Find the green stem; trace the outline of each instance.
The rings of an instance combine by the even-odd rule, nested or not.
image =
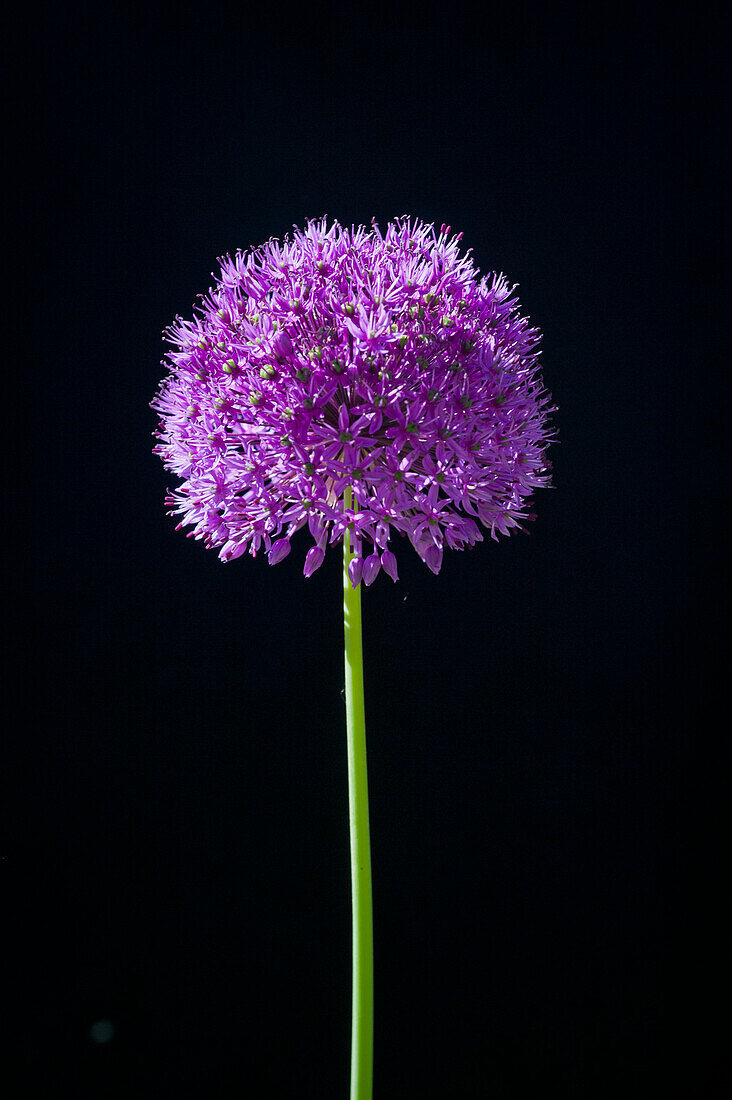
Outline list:
[[[347,725],[350,841],[352,898],[352,993],[351,1100],[371,1100],[373,1071],[373,935],[369,822],[363,674],[361,612],[361,585],[352,588],[348,574],[348,566],[354,556],[349,536],[344,536],[343,588],[344,596],[345,693]],[[351,508],[352,492],[350,486],[344,493],[344,508]]]

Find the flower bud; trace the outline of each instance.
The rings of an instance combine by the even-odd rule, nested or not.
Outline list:
[[[423,559],[433,573],[437,575],[440,571],[443,553],[442,549],[434,545],[430,545],[423,553]]]
[[[375,579],[381,567],[381,562],[377,553],[373,553],[365,559],[363,567],[363,581],[366,586],[370,586]]]
[[[274,565],[280,562],[290,553],[291,545],[288,539],[280,539],[273,543],[268,555],[268,560],[270,565]]]
[[[348,567],[348,574],[353,588],[355,589],[358,585],[361,579],[363,570],[363,558],[357,557],[351,560]]]
[[[395,583],[398,579],[397,560],[392,551],[384,550],[381,556],[381,564],[387,574],[391,577]]]
[[[313,546],[306,555],[303,572],[305,577],[310,577],[321,565],[325,555],[324,549],[319,546]]]
[[[273,342],[272,348],[276,357],[283,359],[287,358],[292,354],[293,348],[291,339],[287,332],[281,331]]]

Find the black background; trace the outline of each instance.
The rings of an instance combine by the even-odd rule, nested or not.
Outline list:
[[[662,19],[651,9],[545,12],[490,4],[470,17],[458,7],[398,13],[352,7],[162,10],[53,4],[19,13],[9,29],[10,212],[19,250],[6,256],[12,288],[5,295],[7,498],[10,703],[7,826],[2,865],[9,884],[12,1046],[25,1082],[14,1095],[169,1096],[345,1097],[350,1027],[350,918],[339,554],[307,582],[300,573],[308,538],[277,568],[245,557],[228,566],[174,529],[162,502],[170,477],[151,453],[163,328],[210,286],[218,255],[258,243],[322,213],[356,225],[408,213],[462,231],[480,269],[504,271],[519,287],[522,309],[543,332],[544,378],[558,405],[553,490],[538,493],[531,533],[446,556],[439,578],[399,547],[399,584],[382,575],[364,597],[376,963],[375,1097],[480,1097],[693,1095],[706,1056],[692,1043],[700,975],[699,829],[709,741],[706,707],[717,652],[711,626],[720,591],[713,567],[725,466],[714,456],[726,396],[710,337],[720,306],[719,30],[698,13]],[[92,1041],[97,1020],[114,1024],[110,1042]]]

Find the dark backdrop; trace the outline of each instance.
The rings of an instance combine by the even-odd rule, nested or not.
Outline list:
[[[725,397],[709,335],[720,304],[717,28],[688,12],[675,23],[648,10],[550,13],[490,4],[469,17],[458,7],[393,15],[341,5],[292,12],[205,6],[186,12],[56,4],[19,13],[9,30],[10,220],[19,249],[7,255],[5,417],[9,626],[8,823],[2,851],[10,926],[12,1057],[21,1056],[24,1095],[91,1097],[345,1097],[350,1025],[350,908],[338,553],[309,581],[300,574],[306,538],[280,567],[244,558],[228,566],[174,529],[162,502],[171,479],[151,452],[156,419],[148,406],[163,370],[161,330],[209,287],[217,256],[264,240],[321,213],[351,224],[408,213],[462,230],[480,268],[506,272],[543,337],[544,377],[558,405],[554,489],[537,494],[532,533],[448,555],[436,579],[410,550],[399,550],[400,583],[380,577],[364,598],[376,957],[376,1097],[580,1097],[694,1094],[702,1057],[692,1044],[700,931],[697,832],[707,738],[701,735],[714,660],[711,609],[720,597],[712,566],[723,468],[714,455]]]

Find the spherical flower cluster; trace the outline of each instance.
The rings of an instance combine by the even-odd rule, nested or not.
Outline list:
[[[439,572],[445,546],[458,550],[482,540],[481,529],[507,534],[529,516],[525,509],[534,490],[549,483],[547,418],[552,409],[538,369],[539,332],[517,313],[517,299],[502,274],[480,278],[469,256],[459,252],[460,235],[403,217],[382,231],[312,221],[288,238],[221,260],[221,272],[192,321],[180,318],[165,332],[174,348],[168,354],[168,373],[151,405],[161,416],[155,451],[183,483],[166,498],[172,512],[225,561],[264,549],[273,565],[290,553],[292,535],[307,524],[313,540],[303,568],[308,577],[322,564],[327,544],[340,542],[348,530],[355,556],[350,565],[351,583],[372,583],[381,567],[396,581],[398,565],[390,544],[394,530],[405,536],[433,573]]]

